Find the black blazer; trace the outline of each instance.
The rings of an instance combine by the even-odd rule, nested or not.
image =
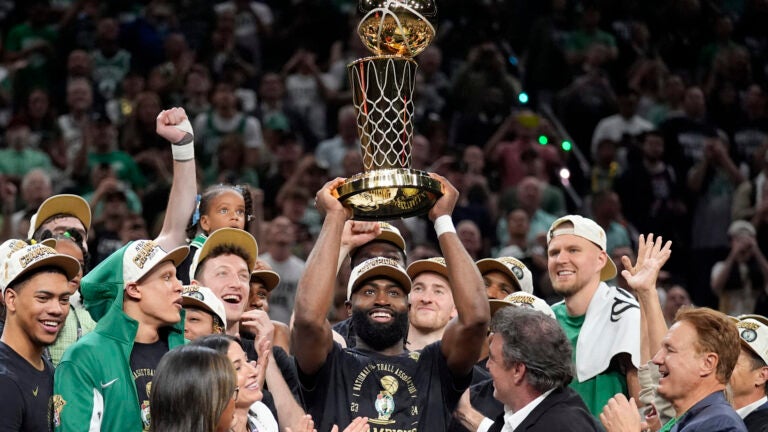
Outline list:
[[[569,387],[563,387],[555,390],[540,403],[514,431],[521,432],[525,431],[534,432],[571,431],[588,432],[593,431],[597,432],[602,430],[590,413],[580,396]],[[495,421],[489,432],[500,432],[504,424],[504,414],[502,413]]]

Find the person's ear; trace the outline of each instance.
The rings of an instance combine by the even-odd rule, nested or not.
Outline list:
[[[18,293],[13,289],[6,289],[3,298],[4,303],[7,311],[12,312],[16,312],[17,308]]]
[[[209,234],[211,226],[210,225],[210,221],[208,215],[201,215],[200,217],[199,224],[200,228],[205,232]]]
[[[343,304],[345,304],[346,312],[347,312],[347,316],[350,317],[352,316],[352,306],[350,301],[348,300]]]
[[[764,387],[766,383],[767,381],[768,383],[768,366],[764,366],[759,369],[759,372],[760,373],[756,374],[755,381],[755,386],[758,387]]]
[[[141,300],[142,295],[140,286],[136,282],[131,282],[125,285],[125,292],[128,297],[132,299],[137,301]]]
[[[703,377],[704,376],[715,374],[719,361],[719,357],[715,352],[710,352],[702,355],[701,371],[700,375]]]

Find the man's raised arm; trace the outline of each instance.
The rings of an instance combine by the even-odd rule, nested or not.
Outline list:
[[[430,172],[430,176],[441,182],[444,194],[430,211],[429,216],[434,223],[442,253],[446,261],[454,302],[458,315],[447,326],[442,338],[442,351],[446,358],[448,366],[454,374],[464,375],[470,372],[477,361],[486,338],[490,316],[489,305],[482,277],[474,262],[459,239],[450,218],[460,193],[443,177]]]
[[[173,158],[173,179],[166,212],[161,232],[156,240],[164,249],[168,250],[186,244],[186,228],[195,206],[195,196],[197,192],[196,169],[194,154],[194,141],[193,131],[183,108],[173,108],[162,111],[158,116],[156,122],[156,132],[171,143]]]
[[[316,206],[319,212],[325,216],[323,224],[317,240],[306,262],[305,270],[298,283],[294,308],[294,322],[292,338],[292,352],[301,371],[306,374],[314,374],[322,367],[333,345],[331,329],[327,314],[333,299],[336,277],[339,251],[344,224],[351,215],[351,211],[343,207],[334,194],[336,188],[342,184],[345,179],[337,178],[324,185],[316,195]]]

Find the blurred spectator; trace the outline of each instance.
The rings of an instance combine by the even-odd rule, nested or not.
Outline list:
[[[537,175],[529,171],[533,163],[523,160],[523,156],[527,151],[532,151],[539,155],[541,160],[545,166],[559,166],[561,162],[560,156],[556,148],[550,145],[541,145],[540,137],[547,139],[546,143],[555,136],[547,136],[548,126],[545,120],[529,109],[509,115],[492,136],[485,144],[484,150],[486,159],[498,168],[501,179],[501,185],[502,189],[516,186],[525,175]]]
[[[354,107],[350,105],[346,105],[339,110],[338,115],[338,132],[334,137],[324,140],[319,143],[315,152],[315,157],[319,165],[328,170],[331,177],[343,176],[343,166],[342,161],[347,151],[352,150],[360,151],[360,140],[357,133],[357,113]],[[376,167],[376,163],[381,162],[377,159],[370,159],[370,155],[366,155],[367,163]],[[373,143],[369,144],[375,149],[382,143]]]
[[[106,102],[105,109],[107,114],[114,123],[118,125],[123,126],[128,118],[130,118],[134,112],[140,95],[144,93],[146,81],[143,75],[133,70],[128,72],[121,82],[120,91],[118,96]]]
[[[733,132],[734,161],[739,165],[743,172],[747,172],[751,178],[761,170],[763,163],[762,159],[756,157],[768,139],[768,112],[766,112],[766,96],[764,88],[760,85],[752,84],[745,92],[742,105],[745,115],[742,121],[735,125]]]
[[[653,128],[652,124],[637,114],[638,95],[636,91],[623,86],[622,90],[617,91],[616,96],[618,108],[618,113],[604,118],[598,123],[592,136],[592,154],[596,159],[599,143],[605,139],[609,139],[618,145],[618,159],[622,166],[626,166],[627,153],[635,149],[635,140],[638,135]]]
[[[447,75],[441,70],[442,62],[442,52],[440,48],[433,43],[423,51],[418,57],[418,61],[419,67],[417,71],[414,99],[415,107],[414,123],[417,125],[422,124],[423,119],[432,114],[444,116],[447,108],[450,95],[450,88],[451,84]]]
[[[621,205],[618,195],[612,191],[602,191],[592,195],[591,206],[592,219],[605,230],[606,240],[606,251],[612,251],[618,248],[631,248],[630,234],[626,226],[626,222],[621,211]]]
[[[604,68],[607,57],[606,48],[601,45],[594,45],[587,51],[585,60],[582,66],[583,72],[579,75],[564,89],[557,96],[557,112],[575,143],[584,154],[590,154],[590,143],[595,128],[600,120],[616,112],[615,97],[609,78]]]
[[[260,70],[262,63],[262,51],[261,47],[264,41],[270,37],[274,20],[273,14],[270,7],[266,2],[260,1],[238,0],[232,0],[219,3],[214,6],[216,14],[229,13],[233,14],[235,22],[234,34],[235,38],[235,45],[249,51],[249,55],[256,72]]]
[[[747,221],[734,221],[727,230],[730,238],[730,250],[725,260],[717,262],[711,270],[711,287],[713,291],[719,298],[719,311],[732,316],[754,313],[757,298],[762,295],[764,298],[768,282],[768,261],[757,246],[755,238],[756,234],[755,228]]]
[[[452,104],[460,113],[468,118],[479,116],[487,102],[493,104],[490,110],[485,110],[494,115],[502,115],[501,120],[496,122],[496,126],[500,124],[508,113],[510,108],[515,103],[515,99],[520,88],[520,83],[510,74],[505,69],[505,61],[499,49],[493,42],[488,41],[476,45],[469,51],[466,62],[457,72],[452,84]],[[455,144],[478,144],[478,142],[462,142],[456,141]],[[492,93],[493,98],[489,102],[487,98]],[[491,88],[495,89],[489,94]]]
[[[196,64],[191,66],[185,77],[183,88],[182,103],[191,118],[195,118],[201,113],[209,111],[211,107],[208,97],[211,89],[211,84],[210,75],[208,70],[203,64]]]
[[[11,238],[25,238],[29,228],[28,223],[32,215],[36,213],[40,205],[53,194],[51,178],[43,168],[37,168],[29,171],[25,174],[21,181],[20,188],[20,195],[22,208],[13,214],[11,220]],[[26,225],[25,229],[21,225]]]
[[[59,133],[56,121],[56,117],[50,99],[48,92],[41,89],[35,89],[30,92],[23,110],[21,109],[18,117],[28,124],[30,128],[29,144],[31,148],[44,151],[51,148],[54,144],[55,140],[59,139]]]
[[[255,113],[264,126],[265,131],[273,118],[278,118],[283,117],[288,123],[287,129],[283,128],[278,128],[288,132],[293,131],[300,135],[305,149],[312,150],[317,146],[318,138],[304,119],[302,115],[287,103],[285,84],[281,75],[273,72],[267,72],[262,76],[258,91],[260,100]]]
[[[600,29],[601,12],[597,4],[588,2],[583,5],[582,14],[580,18],[580,28],[571,33],[567,39],[566,46],[566,58],[570,64],[578,67],[583,64],[585,60],[589,55],[589,51],[594,49],[599,46],[605,51],[606,60],[611,61],[615,60],[618,55],[618,51],[615,39],[612,35]]]
[[[666,239],[671,240],[676,247],[685,247],[688,236],[685,227],[685,217],[687,209],[683,200],[684,185],[675,172],[664,160],[665,146],[664,138],[658,130],[645,133],[639,138],[642,158],[639,162],[630,164],[629,169],[616,181],[616,190],[621,200],[621,205],[628,221],[640,232],[652,232]],[[668,264],[673,266],[680,260],[673,253]]]
[[[161,110],[161,101],[158,95],[152,92],[141,92],[135,99],[130,115],[123,129],[122,134],[121,149],[136,157],[141,153],[147,150],[153,150],[164,149],[168,146],[163,140],[158,138],[155,132],[156,123],[156,119]],[[200,129],[194,128],[196,132]]]
[[[705,272],[701,272],[701,268],[708,268],[727,254],[729,242],[725,227],[731,224],[731,215],[732,197],[737,185],[742,182],[743,178],[729,156],[726,144],[719,138],[712,137],[705,140],[703,158],[688,172],[688,191],[695,200],[692,208],[691,237],[691,247],[689,269],[689,281],[692,285],[699,288],[691,293],[696,304],[709,305],[715,302],[708,290],[702,288],[709,286]]]
[[[245,165],[251,167],[256,166],[259,156],[259,151],[263,146],[261,123],[254,117],[246,114],[239,110],[234,89],[229,83],[220,82],[215,84],[211,98],[212,109],[197,116],[194,121],[194,131],[199,138],[201,152],[197,159],[205,166],[212,163],[216,164],[217,153],[219,144],[223,137],[229,134],[239,135],[244,141],[246,149],[245,158]]]
[[[54,83],[51,79],[56,55],[54,48],[58,34],[57,30],[50,24],[50,9],[46,1],[34,0],[26,3],[23,9],[26,13],[26,20],[10,28],[4,44],[4,60],[11,63],[20,61],[20,68],[16,73],[13,84],[13,93],[18,105],[21,105],[33,88],[39,88],[51,90]]]
[[[349,178],[356,174],[363,172],[363,160],[361,154],[360,149],[349,149],[345,154],[341,162],[343,170],[342,177]]]
[[[542,275],[546,274],[547,269],[546,242],[543,238],[534,242],[528,241],[528,234],[530,227],[530,220],[528,214],[522,209],[514,209],[508,213],[506,217],[507,233],[509,239],[505,245],[492,256],[496,257],[511,256],[523,262],[533,274],[533,280],[536,286]]]
[[[127,183],[135,192],[141,192],[147,185],[147,180],[132,157],[125,152],[118,149],[118,131],[107,116],[101,116],[89,124],[92,129],[90,135],[92,143],[88,144],[87,165],[89,171],[93,171],[97,166],[106,165],[110,166],[118,179]]]
[[[686,89],[683,101],[683,115],[667,119],[660,126],[665,138],[666,160],[672,164],[678,176],[683,178],[691,167],[703,159],[706,138],[717,134],[715,126],[707,117],[707,107],[703,91],[697,86],[691,86]]]
[[[218,146],[216,161],[216,165],[211,165],[205,169],[205,175],[204,186],[207,186],[220,183],[235,184],[242,184],[246,183],[250,186],[255,187],[259,187],[259,177],[256,170],[246,165],[246,156],[247,152],[243,137],[237,134],[230,134],[223,137]]]
[[[93,66],[92,76],[98,93],[106,100],[110,100],[120,94],[120,88],[123,80],[130,70],[131,60],[131,54],[120,46],[119,41],[120,31],[117,19],[107,17],[99,20],[96,31],[96,49],[90,53]]]
[[[545,186],[537,177],[528,176],[521,181],[517,187],[517,201],[520,208],[525,211],[529,218],[530,222],[530,226],[527,237],[529,243],[537,243],[541,244],[547,231],[551,225],[557,218],[551,214],[542,209],[542,191]],[[504,245],[507,241],[506,228],[506,220],[502,218],[497,225],[496,232],[500,242]]]
[[[29,144],[30,140],[30,127],[19,119],[11,121],[5,132],[5,139],[7,147],[0,150],[0,174],[19,185],[23,176],[30,171],[36,168],[40,168],[47,171],[51,169],[51,162],[48,156],[44,152],[35,149]]]
[[[74,170],[74,163],[77,158],[82,156],[83,148],[83,134],[91,119],[95,116],[92,85],[88,77],[76,77],[68,81],[66,94],[67,113],[59,116],[57,122],[62,139],[61,146],[51,149],[49,153],[55,166],[68,176],[82,174]]]
[[[128,242],[147,238],[149,235],[145,221],[139,214],[129,212],[122,218],[122,222],[119,233],[119,239],[122,244],[127,244]]]
[[[667,326],[670,326],[674,323],[677,312],[682,306],[688,306],[692,305],[691,300],[687,291],[681,284],[675,284],[667,289],[665,302],[663,304],[663,313]]]
[[[733,21],[727,14],[722,14],[715,18],[713,26],[714,30],[714,40],[701,48],[699,55],[699,62],[697,66],[699,80],[703,80],[712,70],[717,68],[717,64],[734,51],[744,48],[735,42],[732,37],[734,28]]]
[[[164,46],[163,42],[168,35],[179,27],[173,3],[162,0],[151,0],[146,4],[142,14],[131,21],[125,24],[120,34],[122,45],[131,53],[133,66],[144,74],[148,73],[151,69],[163,62],[164,58]]]
[[[326,100],[331,97],[336,88],[330,77],[322,73],[316,63],[316,54],[300,48],[294,54],[292,58],[283,66],[282,73],[285,78],[286,101],[288,105],[301,114],[315,136],[320,139],[327,137],[326,128]]]
[[[413,138],[411,145],[411,169],[426,170],[434,160],[434,155],[431,151],[431,146],[429,140],[424,135],[416,134]]]
[[[451,143],[459,152],[469,145],[479,145],[488,141],[493,134],[510,114],[511,106],[505,99],[504,90],[497,86],[491,86],[480,90],[481,97],[477,111],[467,112],[460,110],[458,114],[453,120],[453,127]]]
[[[276,209],[276,199],[279,191],[291,176],[295,174],[300,160],[302,156],[302,147],[296,135],[292,133],[282,133],[277,135],[278,140],[274,149],[273,160],[267,170],[266,177],[262,183],[262,188],[265,193],[265,209],[272,214],[266,215],[268,219],[272,218]]]
[[[292,313],[297,284],[304,270],[305,262],[291,253],[291,249],[296,240],[294,225],[287,217],[278,217],[267,223],[267,241],[263,252],[259,255],[259,259],[268,264],[280,277],[280,283],[271,293],[269,312],[270,318],[288,324]]]
[[[613,190],[615,182],[622,172],[622,168],[617,158],[617,143],[609,138],[605,138],[598,142],[594,153],[595,163],[591,170],[590,189],[591,193],[596,193],[604,191]]]
[[[456,227],[456,232],[462,244],[474,261],[482,258],[486,258],[488,255],[483,246],[483,239],[479,228],[472,220],[462,220]]]
[[[532,25],[528,40],[528,47],[525,60],[524,79],[525,87],[534,102],[546,105],[551,104],[555,94],[570,83],[571,78],[565,54],[565,47],[571,22],[567,13],[568,2],[564,0],[549,0],[550,8],[547,14],[535,21]]]
[[[685,85],[680,75],[670,74],[665,77],[661,93],[658,101],[647,110],[646,118],[657,127],[666,120],[670,118],[683,115],[684,113],[682,105],[685,93]]]

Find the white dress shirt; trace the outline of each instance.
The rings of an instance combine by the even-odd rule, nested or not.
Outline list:
[[[545,398],[554,391],[554,388],[544,393],[529,403],[519,410],[515,412],[511,410],[507,410],[504,415],[504,425],[502,428],[502,432],[513,432],[527,417]]]

